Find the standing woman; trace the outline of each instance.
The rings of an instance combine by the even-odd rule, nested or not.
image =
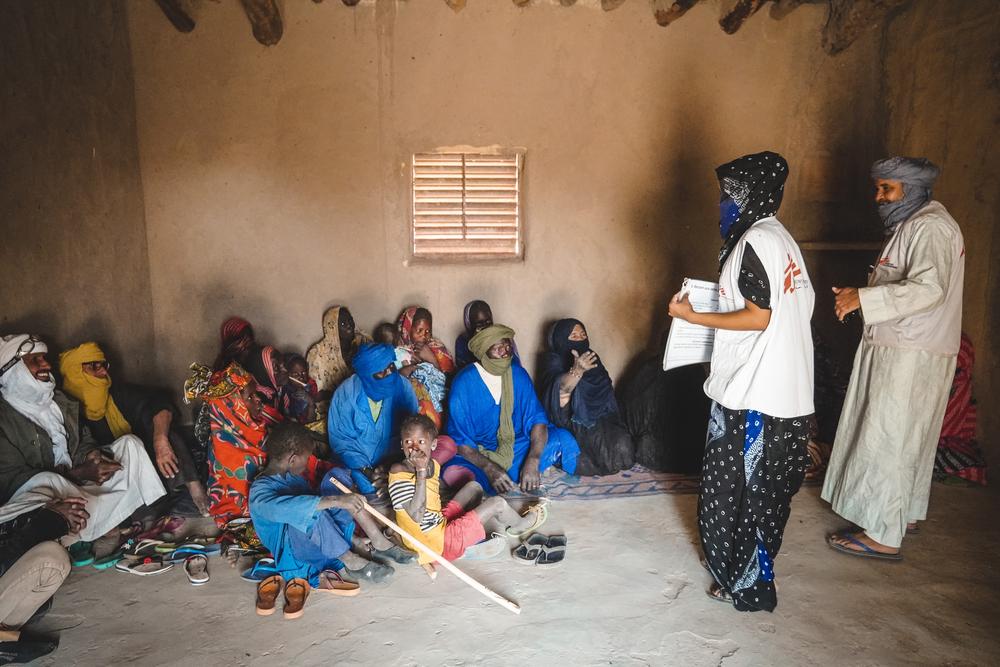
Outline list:
[[[764,152],[739,158],[716,169],[720,185],[720,230],[724,243],[720,254],[719,313],[695,313],[686,296],[675,294],[668,308],[671,316],[716,329],[710,376],[703,387],[712,403],[699,500],[699,530],[707,566],[715,580],[708,594],[719,601],[731,601],[738,611],[774,610],[777,602],[773,567],[789,514],[791,498],[800,487],[808,461],[807,446],[813,403],[813,352],[810,324],[815,295],[798,246],[775,216],[781,202],[788,169],[786,160],[776,153]]]

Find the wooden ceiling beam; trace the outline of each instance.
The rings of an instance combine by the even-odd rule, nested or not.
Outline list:
[[[170,22],[179,32],[188,33],[194,29],[195,23],[183,7],[180,0],[156,0],[157,4]]]
[[[853,43],[862,33],[879,25],[895,10],[907,4],[910,0],[830,0],[830,9],[827,22],[823,30],[822,44],[825,51],[832,55],[841,52]]]
[[[283,33],[283,22],[275,0],[240,0],[246,14],[251,24],[254,37],[260,43],[266,46],[273,46],[279,42]]]
[[[658,25],[665,27],[680,18],[696,4],[701,0],[653,0],[653,11]]]

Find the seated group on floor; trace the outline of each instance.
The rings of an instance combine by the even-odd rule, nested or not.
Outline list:
[[[184,428],[169,392],[119,381],[100,346],[88,341],[58,356],[59,390],[44,340],[28,334],[4,336],[0,343],[0,555],[4,569],[44,560],[46,572],[62,572],[47,594],[37,585],[26,603],[32,615],[64,578],[70,562],[146,575],[162,572],[181,561],[194,585],[208,580],[205,556],[220,548],[261,559],[249,577],[264,581],[257,611],[267,613],[269,595],[280,588],[293,601],[317,589],[352,595],[359,581],[382,581],[393,574],[392,563],[418,562],[433,573],[433,560],[409,540],[390,540],[362,507],[363,501],[402,524],[420,543],[451,560],[471,551],[481,556],[507,548],[506,538],[531,534],[548,516],[544,499],[519,514],[497,495],[515,491],[537,497],[543,472],[554,466],[571,475],[607,475],[644,463],[660,468],[670,435],[656,425],[655,401],[663,389],[647,378],[628,391],[635,408],[620,408],[610,377],[580,320],[563,319],[552,325],[536,386],[523,366],[512,328],[495,323],[488,303],[473,300],[464,310],[464,330],[455,343],[456,356],[434,335],[432,314],[424,307],[407,307],[393,324],[378,325],[372,338],[358,330],[347,307],[332,307],[323,316],[323,338],[301,355],[258,343],[251,323],[235,316],[222,323],[220,351],[212,365],[193,364],[184,387],[184,401],[197,403],[194,428]],[[18,628],[27,618],[0,618],[6,628]],[[69,547],[69,554],[42,545],[53,539]],[[700,461],[700,442],[695,441],[689,460]],[[704,424],[704,414],[694,412],[688,421]],[[0,587],[0,601],[17,592]],[[640,439],[649,455],[636,454]],[[332,480],[355,492],[345,495]]]

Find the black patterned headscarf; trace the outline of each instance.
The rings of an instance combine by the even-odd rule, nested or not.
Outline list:
[[[720,272],[727,258],[744,233],[757,221],[776,214],[782,201],[784,185],[788,174],[788,165],[786,160],[777,153],[767,151],[744,156],[720,166],[716,170],[721,190],[734,200],[739,210],[739,217],[732,225],[720,251],[719,260]]]

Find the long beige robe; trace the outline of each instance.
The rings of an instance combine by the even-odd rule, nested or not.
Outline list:
[[[900,547],[908,523],[926,518],[936,446],[953,377],[960,339],[962,291],[964,275],[964,243],[960,229],[941,204],[932,201],[899,226],[883,251],[866,288],[859,290],[865,329],[856,357],[822,493],[835,512],[864,529],[873,540],[890,547]]]

